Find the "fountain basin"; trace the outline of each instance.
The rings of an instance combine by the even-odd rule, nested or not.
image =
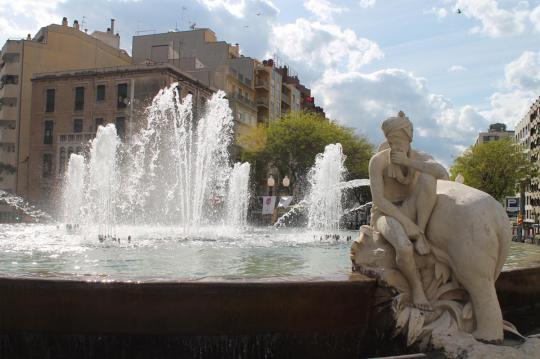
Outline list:
[[[146,349],[164,356],[163,345],[172,357],[205,357],[219,354],[219,357],[239,357],[237,353],[253,353],[245,357],[279,357],[296,356],[300,353],[313,356],[352,357],[369,351],[367,338],[370,311],[375,285],[374,281],[360,275],[324,278],[286,278],[266,280],[159,282],[91,282],[68,280],[0,278],[0,342],[3,348],[13,349],[13,353],[21,354],[20,343],[48,343],[36,349],[48,354],[55,354],[50,350],[68,350],[65,355],[80,357],[105,347],[116,356],[126,352],[131,357],[140,357],[130,349],[133,341],[148,342]],[[72,344],[59,349],[60,342]]]
[[[199,237],[182,237],[176,228],[133,227],[117,228],[122,243],[101,243],[83,229],[83,234],[68,234],[52,225],[2,226],[0,245],[3,254],[0,260],[0,358],[36,357],[119,358],[169,357],[174,358],[207,358],[291,357],[354,358],[394,353],[394,346],[401,347],[399,342],[384,342],[377,334],[380,318],[376,315],[381,296],[374,280],[350,272],[348,236],[355,236],[356,232],[340,232],[340,239],[325,238],[324,234],[268,229],[248,229],[245,233],[227,234],[224,228],[214,228],[214,234],[202,228]],[[526,334],[540,326],[540,247],[513,243],[511,253],[496,285],[505,318],[514,323]],[[128,232],[134,235],[131,242],[125,240]]]

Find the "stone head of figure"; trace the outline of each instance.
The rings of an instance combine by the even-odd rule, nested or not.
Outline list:
[[[385,120],[382,125],[382,130],[391,149],[393,151],[408,153],[413,136],[413,126],[409,119],[405,115],[401,110],[396,117],[391,117]]]

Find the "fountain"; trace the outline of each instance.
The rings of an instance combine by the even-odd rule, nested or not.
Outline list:
[[[124,142],[119,140],[114,125],[100,127],[96,137],[89,145],[88,157],[70,155],[62,196],[62,222],[81,226],[78,232],[65,232],[57,223],[0,225],[0,318],[0,346],[6,359],[31,347],[44,357],[93,355],[124,357],[333,357],[354,358],[395,353],[404,350],[404,343],[397,340],[382,343],[372,311],[384,307],[376,293],[377,281],[351,271],[349,256],[350,244],[343,240],[324,241],[320,233],[339,233],[343,239],[358,236],[357,232],[340,230],[339,223],[342,214],[364,209],[369,203],[344,210],[341,194],[348,189],[369,184],[364,178],[345,181],[344,155],[340,144],[331,144],[317,157],[309,178],[310,194],[277,222],[285,223],[288,216],[303,210],[308,210],[308,228],[249,227],[246,222],[250,168],[249,163],[231,165],[228,153],[232,138],[232,116],[224,93],[216,93],[198,119],[193,117],[191,95],[181,100],[175,85],[161,91],[147,108],[142,128]],[[520,308],[532,306],[539,302],[540,248],[531,245],[513,244],[509,258],[496,285],[505,317],[532,330],[540,323],[537,317],[515,321]],[[35,214],[35,210],[0,192],[0,199],[6,198]],[[119,240],[99,242],[96,235],[111,236]],[[369,261],[379,257],[370,255],[358,259]]]
[[[250,163],[236,163],[231,173],[230,178],[227,200],[227,224],[233,227],[242,228],[246,226],[247,222],[248,202],[250,197],[249,190],[249,185]]]
[[[320,230],[337,230],[342,213],[342,203],[341,190],[337,187],[344,179],[346,170],[344,163],[346,157],[343,153],[341,143],[327,145],[323,154],[316,155],[315,164],[308,175],[311,188],[309,193],[308,200],[309,205],[308,212],[308,228]]]

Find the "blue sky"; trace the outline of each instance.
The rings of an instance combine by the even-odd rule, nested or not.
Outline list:
[[[520,120],[540,91],[540,1],[474,0],[386,0],[190,0],[133,1],[129,0],[74,0],[26,1],[0,0],[0,41],[23,37],[50,23],[59,23],[63,16],[81,21],[89,31],[106,29],[111,17],[117,20],[117,30],[122,38],[122,47],[130,53],[132,36],[139,31],[162,32],[177,28],[186,30],[190,23],[213,29],[220,39],[239,44],[243,54],[261,59],[276,55],[282,63],[288,64],[313,91],[317,103],[325,108],[330,118],[355,129],[375,144],[382,140],[380,124],[386,117],[403,109],[415,124],[415,147],[432,153],[447,166],[468,146],[473,143],[479,131],[486,129],[489,123],[504,122],[511,128]]]

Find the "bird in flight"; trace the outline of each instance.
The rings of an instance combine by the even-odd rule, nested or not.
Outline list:
[[[456,12],[458,14],[462,14],[463,12],[463,10],[459,8],[458,8]]]

